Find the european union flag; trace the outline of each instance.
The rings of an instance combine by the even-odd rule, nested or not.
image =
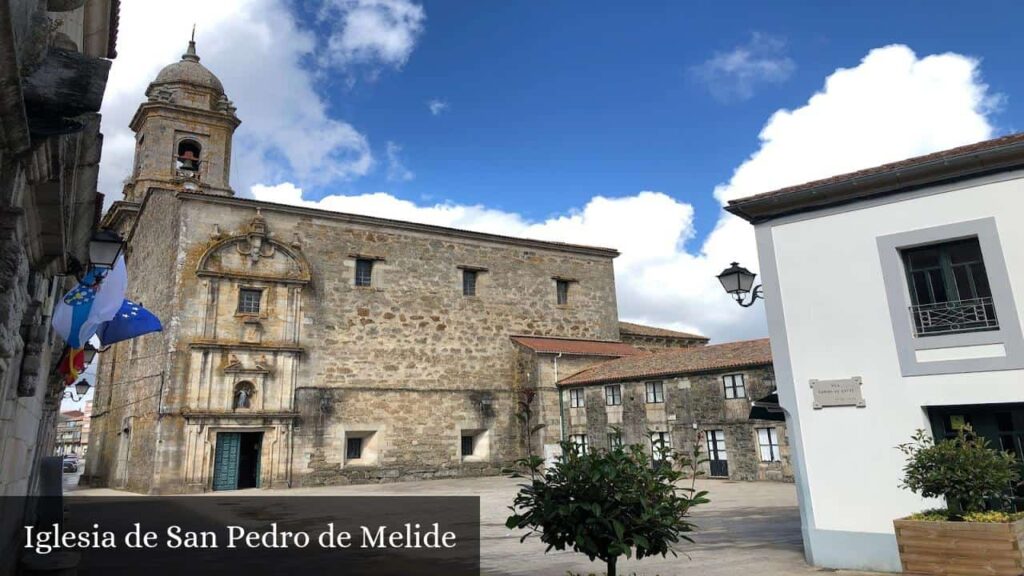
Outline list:
[[[161,322],[156,316],[142,306],[126,298],[113,319],[102,324],[96,333],[102,346],[108,346],[114,343],[134,338],[145,334],[162,330]]]

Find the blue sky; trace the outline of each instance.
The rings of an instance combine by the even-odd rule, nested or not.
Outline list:
[[[232,183],[239,195],[451,226],[620,248],[623,254],[616,262],[620,315],[625,319],[702,332],[719,341],[766,335],[761,307],[741,310],[721,293],[712,276],[735,259],[757,269],[750,227],[722,213],[723,200],[1012,132],[1018,124],[1014,96],[1023,92],[1019,61],[1023,43],[1017,29],[1023,8],[1012,3],[889,2],[477,2],[418,0],[236,0],[213,3],[185,0],[171,13],[142,0],[124,1],[118,50],[104,106],[105,146],[100,185],[114,197],[130,168],[132,139],[125,126],[159,67],[178,59],[197,13],[199,55],[222,80],[244,123],[236,133]]]

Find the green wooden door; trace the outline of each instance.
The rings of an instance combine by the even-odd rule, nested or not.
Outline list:
[[[237,433],[222,433],[217,434],[215,457],[213,485],[213,490],[235,490],[238,486],[239,455],[241,435]]]

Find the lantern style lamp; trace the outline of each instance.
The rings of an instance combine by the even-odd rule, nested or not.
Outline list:
[[[124,243],[120,235],[108,229],[99,230],[92,238],[89,247],[90,263],[95,267],[105,268],[109,269],[113,267],[121,253],[123,249]]]
[[[749,307],[759,298],[763,298],[761,285],[753,286],[756,274],[741,266],[736,262],[732,262],[730,266],[717,276],[724,289],[728,294],[732,295],[738,304],[744,307]],[[752,291],[751,299],[745,303],[743,298]]]
[[[84,365],[88,366],[93,361],[98,350],[93,346],[91,342],[87,342],[83,349],[83,353]]]
[[[73,387],[73,390],[66,391],[63,396],[66,398],[70,398],[76,402],[80,401],[86,394],[91,387],[90,383],[83,378],[76,383]]]

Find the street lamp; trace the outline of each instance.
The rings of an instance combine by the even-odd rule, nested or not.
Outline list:
[[[753,286],[753,284],[756,274],[741,266],[736,262],[732,262],[730,267],[724,270],[717,277],[727,293],[733,296],[736,301],[740,306],[747,307],[751,306],[759,298],[763,298],[762,289],[762,285]],[[749,302],[744,303],[744,297],[752,291],[752,295]]]
[[[91,364],[98,350],[93,346],[91,342],[87,342],[83,350],[83,356],[84,366],[87,366]]]
[[[80,402],[91,387],[90,383],[83,378],[74,385],[72,390],[68,387],[70,389],[63,393],[63,397],[72,399],[75,402]],[[76,392],[78,397],[75,397]]]
[[[108,229],[102,229],[95,233],[90,242],[89,251],[90,262],[93,267],[113,268],[123,248],[124,243],[120,235],[113,231]]]

